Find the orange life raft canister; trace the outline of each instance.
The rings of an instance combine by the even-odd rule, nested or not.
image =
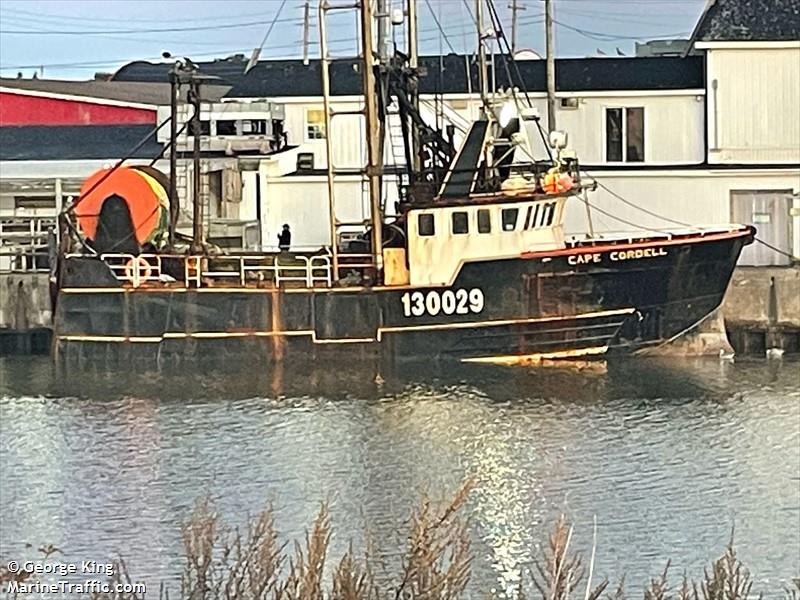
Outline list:
[[[109,174],[109,169],[99,170],[86,180],[80,190],[80,200],[76,207],[75,212],[80,229],[90,240],[96,240],[98,216],[105,200],[113,195],[123,197],[129,209],[136,239],[140,245],[152,240],[163,229],[167,219],[169,203],[167,190],[155,177],[135,167],[120,167]]]

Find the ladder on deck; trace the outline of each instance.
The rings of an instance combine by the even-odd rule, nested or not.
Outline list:
[[[328,12],[349,10],[368,11],[365,17],[362,12],[362,26],[371,19],[371,11],[364,7],[370,2],[342,5],[334,5],[325,0],[320,0],[318,17],[320,42],[323,101],[328,188],[331,247],[332,278],[334,283],[355,269],[365,278],[377,282],[382,268],[382,211],[379,186],[375,182],[379,174],[368,166],[375,163],[374,147],[377,142],[370,133],[370,111],[374,112],[374,98],[366,94],[371,90],[365,86],[364,101],[361,108],[356,110],[334,110],[331,105],[330,74],[331,57],[328,50],[326,19]],[[360,172],[362,183],[361,187],[362,199],[366,196],[367,202],[362,202],[362,215],[364,203],[369,206],[369,218],[359,222],[346,222],[338,219],[336,209],[337,180],[344,175],[352,176],[353,172],[337,168],[334,163],[331,135],[331,122],[333,117],[352,115],[364,116],[367,123],[367,164]],[[341,252],[338,246],[339,234],[349,228],[360,228],[376,222],[381,224],[379,228],[372,227],[371,254]],[[371,57],[371,29],[363,35],[362,53],[361,57],[336,57],[342,59],[360,60],[365,63],[362,67],[365,79],[372,78],[372,66],[367,57]],[[380,156],[380,169],[384,163],[384,156]]]

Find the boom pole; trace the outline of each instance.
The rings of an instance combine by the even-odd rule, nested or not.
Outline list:
[[[333,150],[331,138],[330,76],[330,59],[328,51],[326,23],[326,11],[328,7],[327,0],[319,0],[318,23],[320,40],[321,66],[325,136],[327,171],[328,204],[330,225],[332,265],[334,275],[332,280],[337,281],[339,277],[339,258],[337,236],[337,222],[335,206],[335,189],[334,168],[332,160],[333,156]]]
[[[379,280],[383,266],[382,253],[383,213],[381,203],[381,177],[383,169],[383,158],[380,153],[382,145],[379,140],[380,122],[377,103],[373,45],[373,14],[370,0],[360,0],[360,12],[362,43],[364,111],[367,137],[367,154],[366,175],[368,183],[370,202],[370,213],[372,230],[371,241],[373,260]]]
[[[418,68],[418,34],[417,11],[417,4],[416,0],[407,0],[407,48],[409,59],[409,66],[411,70],[415,72]],[[417,174],[421,171],[420,148],[420,138],[418,128],[412,126],[411,131],[411,172]],[[411,90],[409,90],[409,99],[413,109],[418,113],[419,111],[419,96],[417,87],[416,86]]]
[[[484,107],[484,111],[488,113],[489,109],[488,100],[488,77],[486,53],[484,40],[483,5],[483,0],[475,0],[478,49],[480,89],[481,99]]]

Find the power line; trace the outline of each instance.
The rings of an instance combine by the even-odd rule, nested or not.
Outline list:
[[[0,5],[0,16],[5,13],[12,16],[17,15],[34,17],[63,23],[66,21],[77,21],[84,25],[88,23],[96,22],[107,23],[119,23],[121,19],[119,17],[115,18],[91,17],[69,15],[63,14],[43,13],[21,9],[12,9]],[[274,12],[257,12],[255,13],[237,14],[235,18],[241,18],[266,17],[273,16]],[[163,23],[165,19],[145,19],[124,17],[125,22],[146,23]],[[181,21],[186,23],[199,22],[208,22],[209,17],[192,17],[186,18],[181,15]],[[232,18],[230,17],[220,17],[223,18]]]
[[[34,31],[26,30],[5,30],[1,33],[5,35],[99,35],[114,34],[118,35],[131,34],[154,33],[171,33],[189,31],[203,31],[225,29],[234,29],[267,25],[272,21],[262,21],[264,20],[227,24],[216,24],[203,26],[176,28],[129,29],[109,30],[71,30],[67,31],[47,30]],[[279,20],[276,22],[293,22],[298,23],[302,20],[294,17]]]
[[[568,6],[559,8],[560,13],[566,13],[573,18],[585,17],[589,20],[595,20],[608,21],[625,24],[636,24],[656,26],[664,26],[664,21],[644,20],[629,16],[622,16],[618,14],[611,14],[597,11],[585,10]],[[677,17],[681,19],[685,19],[685,15],[663,15],[665,18],[670,17]]]
[[[455,49],[441,25],[430,3],[430,0],[425,0],[426,5],[433,19],[436,26],[447,44],[451,52],[456,53]]]
[[[199,40],[195,39],[187,40],[168,39],[162,37],[157,40],[152,38],[136,37],[98,33],[92,37],[122,41],[126,43],[135,43],[148,44],[152,45],[157,42],[163,45],[182,44],[189,46],[214,46],[219,44],[219,40]],[[15,23],[15,25],[19,25],[30,28],[32,26],[26,23]],[[18,20],[15,16],[13,20]]]
[[[554,19],[554,22],[559,26],[578,33],[590,39],[598,41],[642,40],[640,39],[659,37],[677,37],[686,35],[690,32],[664,33],[645,33],[633,36],[607,34],[602,32],[591,31],[576,27],[570,25]]]
[[[635,203],[628,200],[602,183],[594,176],[584,170],[583,173],[591,178],[599,187],[603,189],[613,197],[625,204],[644,213],[671,224],[678,225],[692,229],[698,229],[690,224],[667,217],[644,208]],[[794,259],[795,256],[782,250],[772,245],[757,237],[753,239],[759,243],[781,255]],[[622,222],[631,225],[631,223],[617,218],[611,214],[603,211],[595,206],[588,203],[588,201],[584,201],[587,205],[604,214]]]

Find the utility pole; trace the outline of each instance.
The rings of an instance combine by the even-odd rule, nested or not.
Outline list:
[[[379,280],[383,266],[382,253],[382,234],[383,222],[381,202],[381,178],[383,163],[383,158],[380,153],[382,145],[378,139],[379,131],[379,122],[376,92],[373,52],[373,16],[371,4],[371,0],[361,0],[360,9],[362,44],[362,54],[364,65],[363,74],[364,111],[366,123],[367,145],[367,157],[366,174],[369,185],[370,206],[372,233],[371,238],[373,259]]]
[[[306,0],[304,8],[304,17],[303,40],[303,65],[309,65],[309,39],[310,17],[310,0]]]
[[[516,53],[517,47],[517,34],[518,16],[518,12],[526,9],[526,7],[518,3],[518,0],[512,0],[512,3],[508,7],[511,11],[512,23],[511,38],[511,44],[512,56]]]
[[[548,131],[553,132],[556,128],[555,75],[555,53],[553,23],[553,0],[545,0],[546,53],[547,87],[548,127]]]

